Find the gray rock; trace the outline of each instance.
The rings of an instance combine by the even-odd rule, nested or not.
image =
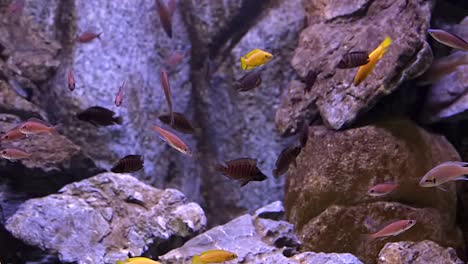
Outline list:
[[[277,201],[270,204],[255,211],[254,216],[256,217],[270,219],[275,220],[279,220],[284,216],[285,210],[282,202],[281,201]]]
[[[452,248],[444,248],[433,242],[425,239],[424,241],[418,242],[405,241],[393,243],[387,243],[381,251],[380,251],[377,264],[404,264],[408,263],[417,264],[430,264],[434,263],[455,264],[461,264],[465,263],[457,257],[456,251]]]
[[[353,255],[348,253],[321,253],[305,252],[294,256],[292,259],[299,261],[300,264],[304,263],[337,264],[363,264],[360,260]]]
[[[14,215],[7,220],[6,227],[13,235],[29,244],[58,253],[60,260],[64,262],[91,263],[113,263],[130,255],[138,256],[151,247],[156,247],[162,243],[170,243],[171,236],[188,237],[203,229],[206,224],[206,219],[203,211],[196,203],[188,202],[184,195],[178,191],[173,189],[159,190],[146,185],[126,174],[104,173],[83,181],[70,184],[61,189],[58,194],[50,195],[46,197],[28,200]],[[129,197],[140,197],[141,202],[129,201]]]
[[[286,108],[278,110],[276,121],[281,133],[286,134],[296,130],[305,117],[310,121],[315,117],[310,114],[316,112],[313,105],[316,104],[323,120],[327,126],[337,129],[350,125],[361,114],[370,108],[382,97],[392,92],[403,82],[418,76],[428,68],[432,58],[430,48],[425,41],[429,24],[432,1],[407,2],[403,0],[367,1],[335,1],[324,0],[310,2],[306,7],[308,11],[308,27],[302,31],[297,48],[291,62],[293,66],[301,77],[305,77],[310,70],[316,70],[321,71],[310,93],[305,96],[298,104],[294,102],[297,93],[293,91],[286,92],[281,105]],[[351,50],[355,51],[362,50],[372,51],[387,35],[393,38],[393,43],[389,50],[376,67],[371,75],[357,87],[352,83],[357,69],[337,69],[336,66],[344,54]],[[400,17],[397,24],[391,22],[395,16]],[[289,85],[290,89],[297,89],[297,85]],[[285,113],[293,113],[288,117]]]

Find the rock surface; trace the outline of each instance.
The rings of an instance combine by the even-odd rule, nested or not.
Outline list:
[[[363,226],[368,217],[378,224],[394,219],[404,219],[409,216],[421,221],[407,233],[401,234],[404,238],[412,240],[431,239],[445,246],[461,248],[463,244],[459,230],[455,225],[456,207],[457,201],[453,182],[447,185],[449,191],[445,192],[430,188],[422,188],[418,186],[419,181],[426,172],[441,162],[460,159],[457,153],[444,137],[428,133],[411,122],[403,120],[392,120],[340,132],[328,130],[322,127],[311,127],[307,145],[297,158],[297,168],[292,168],[287,176],[286,207],[288,218],[297,228],[305,249],[312,251],[327,251],[331,249],[340,252],[349,252],[355,254],[366,263],[374,263],[379,250],[383,245],[380,241],[369,245],[355,242],[360,234],[373,232]],[[400,186],[398,190],[386,197],[374,198],[367,195],[367,190],[376,184],[389,181],[398,182]],[[435,225],[427,219],[434,221]]]
[[[238,256],[237,260],[228,261],[224,263],[247,263],[251,264],[258,263],[296,264],[303,263],[329,263],[323,261],[334,261],[332,263],[340,263],[359,264],[361,263],[357,258],[350,254],[330,254],[306,252],[294,256],[290,258],[286,256],[288,251],[295,255],[299,242],[294,234],[292,225],[284,221],[280,221],[246,214],[235,219],[222,226],[215,227],[195,237],[188,241],[180,248],[171,251],[165,255],[160,257],[163,263],[183,263],[190,260],[193,256],[208,250],[217,248],[235,252]],[[273,214],[281,213],[280,202],[276,202],[256,211]]]
[[[277,113],[276,122],[281,133],[285,134],[295,131],[306,116],[310,122],[311,115],[317,110],[311,109],[316,104],[322,118],[327,126],[337,129],[350,125],[358,116],[370,108],[382,97],[392,92],[404,81],[416,77],[425,71],[432,60],[432,54],[428,45],[425,41],[427,29],[429,25],[432,1],[425,1],[411,2],[403,0],[395,1],[391,0],[379,1],[366,0],[358,1],[336,1],[323,0],[309,2],[306,6],[308,17],[308,27],[301,32],[298,46],[292,59],[292,65],[303,79],[310,70],[316,70],[320,72],[311,92],[302,97],[298,103],[293,102],[297,100],[294,91],[287,91],[281,107]],[[370,52],[381,43],[386,36],[390,36],[394,40],[387,53],[378,64],[371,75],[358,86],[352,84],[357,69],[337,69],[336,66],[343,55],[350,51],[364,50]],[[291,84],[288,89],[292,90],[297,89],[295,84]],[[393,19],[399,16],[398,23]],[[289,112],[294,116],[283,115]]]
[[[410,242],[387,243],[379,254],[378,260],[378,264],[404,264],[408,263],[417,264],[435,263],[452,264],[461,264],[465,263],[457,257],[456,251],[452,248],[444,248],[431,241],[425,240],[417,243]]]
[[[189,237],[204,228],[206,220],[203,210],[196,203],[188,202],[184,195],[178,191],[173,189],[160,190],[146,185],[126,174],[103,173],[86,180],[67,185],[57,193],[46,197],[28,200],[6,223],[7,230],[17,237],[29,244],[58,253],[61,262],[94,263],[113,263],[130,255],[139,256],[150,247],[155,247],[163,243],[170,243],[171,237]]]

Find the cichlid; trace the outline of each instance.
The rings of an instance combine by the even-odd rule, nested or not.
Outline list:
[[[170,124],[172,125],[174,122],[173,107],[171,91],[168,76],[166,70],[163,69],[161,72],[161,80],[163,88],[164,93],[168,104],[170,119]]]
[[[36,118],[31,118],[19,126],[19,131],[24,134],[29,135],[41,133],[56,133],[57,129],[60,125],[51,126],[51,125],[42,120],[40,120]]]
[[[160,264],[160,262],[156,261],[153,260],[145,257],[132,257],[134,258],[129,258],[123,261],[120,260],[115,263],[117,264]]]
[[[115,112],[112,111],[103,107],[97,106],[93,106],[77,114],[78,119],[83,121],[88,122],[96,126],[108,126],[116,124],[122,124],[123,122],[123,118],[119,116],[115,117]]]
[[[124,173],[135,172],[142,169],[144,165],[144,160],[142,156],[140,155],[128,155],[118,161],[112,168],[111,171],[115,173]]]
[[[247,73],[239,79],[235,81],[234,86],[238,91],[242,92],[251,90],[261,85],[262,81],[261,75],[261,71],[252,71]]]
[[[261,66],[269,62],[273,57],[274,56],[270,53],[259,49],[255,49],[250,52],[244,57],[241,58],[241,65],[243,70],[250,70],[257,67]]]
[[[70,69],[68,75],[68,87],[70,91],[73,91],[75,88],[75,81],[74,74],[72,69]]]
[[[19,149],[11,148],[6,148],[8,149],[4,149],[0,150],[0,157],[12,161],[29,158],[32,155],[28,153]]]
[[[299,155],[301,151],[301,147],[291,146],[286,148],[282,151],[278,157],[275,165],[276,167],[273,171],[273,175],[274,177],[278,177],[285,173],[286,173],[289,168],[290,164],[292,164],[296,167],[297,166],[296,161],[297,156]]]
[[[468,178],[464,175],[468,174],[468,162],[460,162],[448,161],[450,162],[445,162],[438,165],[425,174],[419,183],[419,186],[424,187],[438,187],[443,190],[445,190],[438,185],[454,180],[468,180]]]
[[[158,118],[159,120],[167,125],[169,125],[174,129],[180,132],[187,134],[191,134],[195,133],[195,129],[192,125],[190,121],[181,113],[177,112],[173,112],[173,115],[174,121],[172,125],[170,123],[171,119],[171,115],[169,114],[160,115]]]
[[[117,95],[116,93],[115,101],[115,105],[118,107],[120,107],[123,101],[124,95],[125,80],[124,80],[118,91]]]
[[[392,40],[390,37],[386,37],[384,41],[373,51],[369,54],[369,62],[359,68],[357,73],[354,79],[354,85],[358,85],[367,78],[368,75],[372,72],[376,65],[385,54],[388,50],[389,46],[392,44]]]
[[[447,46],[457,49],[468,51],[468,44],[465,40],[460,37],[456,35],[443,30],[437,29],[429,29],[428,32],[431,36],[439,42]]]
[[[241,158],[229,161],[225,161],[226,165],[218,164],[215,166],[216,170],[229,177],[241,182],[241,187],[244,186],[251,181],[263,181],[267,179],[267,176],[263,174],[257,166],[257,160],[249,158]]]
[[[343,69],[348,68],[352,68],[364,65],[368,63],[369,61],[369,54],[365,51],[356,51],[354,52],[350,52],[346,54],[344,54],[340,62],[338,63],[337,68]]]
[[[376,197],[379,196],[383,196],[388,194],[396,190],[399,186],[398,184],[391,182],[386,182],[388,183],[384,183],[378,184],[369,189],[367,193],[368,193],[368,195]]]
[[[171,132],[160,127],[156,125],[152,128],[156,131],[161,135],[161,139],[167,142],[170,146],[184,154],[191,156],[192,152],[189,147],[185,144],[185,142],[176,135]]]
[[[103,32],[98,33],[90,32],[91,31],[87,31],[81,34],[81,35],[76,37],[76,41],[80,42],[81,43],[88,43],[92,41],[97,38],[100,38],[100,36],[102,33]]]
[[[375,239],[380,238],[391,236],[396,236],[404,232],[409,229],[416,224],[416,220],[397,220],[387,225],[378,231],[372,234],[366,236],[367,241],[371,241]]]
[[[22,125],[17,125],[1,136],[1,137],[0,141],[3,143],[10,142],[23,139],[27,137],[26,134],[22,133],[19,129],[19,127]]]
[[[220,250],[216,249],[217,250],[211,250],[204,252],[200,255],[196,255],[193,257],[192,264],[202,264],[215,263],[219,263],[235,259],[238,257],[235,253],[224,250]]]
[[[156,3],[158,12],[160,19],[161,24],[164,30],[170,39],[171,37],[172,39],[172,13],[175,11],[169,9],[163,2],[162,0],[156,0]],[[175,3],[173,8],[175,9]]]

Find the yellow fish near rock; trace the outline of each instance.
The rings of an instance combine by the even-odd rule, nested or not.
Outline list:
[[[145,257],[132,257],[134,258],[129,258],[123,261],[117,261],[116,264],[160,264],[160,262],[156,261],[153,260]]]
[[[273,58],[272,54],[262,50],[258,49],[255,49],[250,52],[244,57],[241,57],[241,65],[243,70],[250,70],[257,67],[261,66],[267,63]]]
[[[237,254],[224,250],[210,250],[205,252],[204,252],[200,255],[196,255],[193,257],[192,264],[202,264],[215,263],[219,263],[235,259],[237,258]]]
[[[367,78],[368,75],[372,72],[376,65],[383,56],[387,51],[389,47],[392,43],[392,39],[390,37],[386,37],[384,41],[373,51],[369,55],[369,62],[366,64],[361,66],[358,71],[354,79],[354,85],[358,85]]]

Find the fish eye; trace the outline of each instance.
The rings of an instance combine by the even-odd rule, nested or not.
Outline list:
[[[372,193],[376,192],[372,189],[368,192]]]
[[[3,138],[5,139],[9,139],[9,136],[8,135],[4,135]]]
[[[407,223],[410,225],[414,224],[414,222],[415,221],[411,220]]]
[[[7,152],[8,151],[4,150],[3,149],[2,154],[6,155],[4,154],[7,154]]]

